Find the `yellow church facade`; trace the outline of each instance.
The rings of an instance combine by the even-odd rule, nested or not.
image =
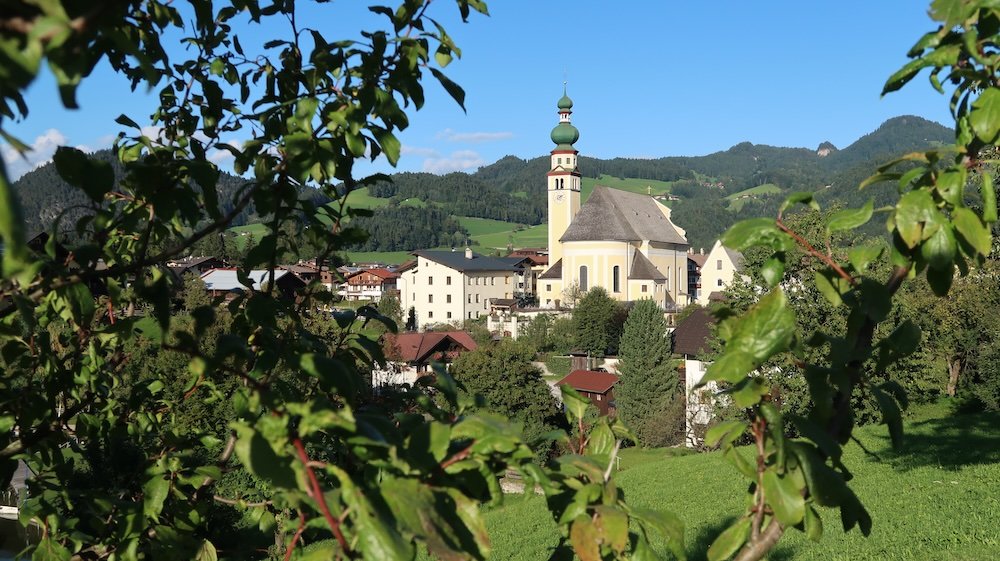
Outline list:
[[[548,246],[550,267],[538,279],[539,306],[551,308],[573,307],[577,299],[593,287],[602,286],[612,298],[626,302],[650,297],[666,311],[673,311],[687,304],[687,253],[689,246],[684,231],[670,221],[670,209],[650,196],[597,186],[586,203],[581,204],[581,176],[578,166],[578,152],[573,145],[579,139],[579,131],[571,124],[572,102],[565,94],[558,102],[559,122],[550,135],[556,147],[551,153],[551,170],[547,173],[548,193]]]

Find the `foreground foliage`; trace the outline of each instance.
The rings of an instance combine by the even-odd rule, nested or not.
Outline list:
[[[394,323],[371,307],[329,315],[330,294],[316,283],[293,299],[278,290],[272,273],[260,289],[205,304],[188,294],[177,304],[178,286],[163,264],[228,227],[250,203],[268,222],[258,242],[243,257],[241,279],[247,269],[269,269],[302,247],[316,248],[319,263],[365,236],[345,221],[363,213],[346,210],[351,191],[383,178],[354,178],[354,161],[383,155],[395,164],[402,148],[395,134],[424,103],[423,78],[432,77],[461,105],[465,93],[441,71],[462,53],[420,0],[371,8],[385,27],[333,40],[300,20],[294,1],[192,0],[183,8],[158,0],[75,2],[7,2],[0,21],[0,118],[27,114],[26,92],[45,61],[56,77],[64,105],[75,108],[74,88],[103,58],[136,86],[156,88],[160,100],[151,137],[126,114],[115,150],[125,174],[117,183],[110,164],[63,147],[54,156],[58,173],[87,198],[81,214],[55,220],[50,233],[72,228],[79,243],[64,249],[54,235],[29,242],[5,169],[0,171],[0,238],[4,242],[0,303],[0,484],[7,481],[20,458],[35,471],[20,521],[40,524],[45,537],[30,551],[35,559],[199,559],[263,557],[411,559],[421,547],[440,559],[485,558],[492,548],[479,506],[501,501],[499,477],[511,473],[542,493],[560,534],[555,555],[585,559],[653,559],[652,541],[663,540],[673,556],[684,558],[683,524],[673,515],[628,503],[612,478],[620,445],[636,438],[620,421],[588,420],[587,401],[571,390],[562,390],[570,431],[539,435],[567,453],[540,467],[517,425],[500,416],[476,412],[450,376],[441,371],[410,388],[373,394],[364,382],[371,365],[384,360],[369,323]],[[881,253],[860,245],[842,263],[808,245],[782,221],[788,205],[814,202],[808,194],[793,196],[774,219],[738,223],[724,238],[730,247],[767,247],[764,277],[772,289],[742,316],[726,318],[719,328],[725,347],[708,374],[753,420],[722,423],[708,435],[750,482],[749,506],[708,548],[709,559],[760,559],[791,526],[820,539],[820,507],[838,508],[845,528],[870,531],[872,520],[851,486],[841,447],[853,436],[853,398],[867,391],[879,403],[893,441],[899,443],[905,396],[891,380],[874,386],[868,377],[917,348],[918,330],[906,322],[876,342],[874,328],[886,318],[889,300],[905,279],[924,274],[935,294],[947,293],[955,272],[978,266],[989,251],[996,206],[990,171],[979,152],[1000,134],[1000,91],[996,83],[998,10],[979,3],[938,0],[932,14],[945,25],[910,52],[915,61],[889,80],[889,92],[926,67],[955,81],[955,150],[912,154],[902,173],[890,165],[873,179],[899,182],[899,202],[882,209],[893,237],[889,280],[874,277],[870,268]],[[847,317],[845,331],[798,334],[782,283],[786,255],[798,243],[824,265],[815,274],[816,287]],[[784,415],[754,370],[781,352],[796,357],[814,404],[806,416]],[[577,344],[598,355],[618,343],[622,315],[602,304],[592,307],[603,333],[577,328]],[[220,202],[215,151],[229,151],[244,182],[227,203]],[[868,223],[875,208],[838,211],[826,226],[832,232]],[[262,44],[233,30],[263,21],[287,30]],[[186,60],[169,59],[161,39],[185,35]],[[970,209],[962,192],[974,175],[983,207]],[[480,0],[456,0],[461,19],[487,9]],[[755,441],[753,462],[731,445],[745,433]],[[298,196],[302,188],[318,189],[333,205]],[[804,344],[820,349],[820,360],[806,359]],[[239,147],[220,140],[238,134],[248,139]],[[794,424],[803,438],[789,439],[783,427]],[[154,355],[160,368],[144,368],[143,359]],[[0,127],[7,143],[26,148]],[[187,384],[176,387],[181,362]]]

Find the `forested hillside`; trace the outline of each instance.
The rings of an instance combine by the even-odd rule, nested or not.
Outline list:
[[[825,141],[816,150],[740,143],[727,150],[703,156],[649,159],[621,158],[602,160],[581,155],[579,168],[586,178],[607,177],[662,181],[670,184],[674,222],[686,230],[692,246],[708,248],[729,225],[742,218],[772,214],[784,193],[801,190],[814,192],[826,204],[858,205],[873,196],[879,204],[890,195],[885,186],[876,185],[860,193],[856,187],[879,164],[903,154],[948,142],[953,132],[938,124],[913,115],[893,118],[842,150]],[[372,234],[362,248],[368,250],[411,249],[457,244],[468,235],[451,217],[460,216],[484,218],[519,224],[543,224],[546,219],[545,173],[550,169],[547,155],[526,160],[509,155],[472,173],[429,174],[408,172],[391,175],[392,181],[369,186],[368,195],[386,200],[386,208],[361,222]],[[52,163],[24,175],[14,186],[25,210],[31,231],[47,228],[64,210],[87,203],[59,179]],[[241,183],[238,177],[224,173],[218,184],[220,201],[229,202]],[[237,217],[234,226],[259,221],[252,204]],[[424,208],[402,208],[396,203],[417,199]],[[95,155],[110,161],[115,160],[107,149]],[[63,220],[62,231],[72,226],[72,220]],[[760,186],[775,186],[756,190]]]

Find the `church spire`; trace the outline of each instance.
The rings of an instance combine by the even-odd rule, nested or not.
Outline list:
[[[564,82],[564,95],[558,100],[557,105],[559,116],[559,123],[552,131],[550,137],[553,142],[557,145],[555,150],[575,150],[573,145],[579,138],[579,131],[571,123],[570,116],[572,112],[573,103],[566,93],[566,82]]]

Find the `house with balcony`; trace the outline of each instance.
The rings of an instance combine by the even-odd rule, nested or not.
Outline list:
[[[397,280],[401,274],[386,268],[372,268],[359,270],[348,275],[344,282],[340,284],[338,291],[339,296],[348,301],[365,301],[378,302],[386,294],[397,289]]]

